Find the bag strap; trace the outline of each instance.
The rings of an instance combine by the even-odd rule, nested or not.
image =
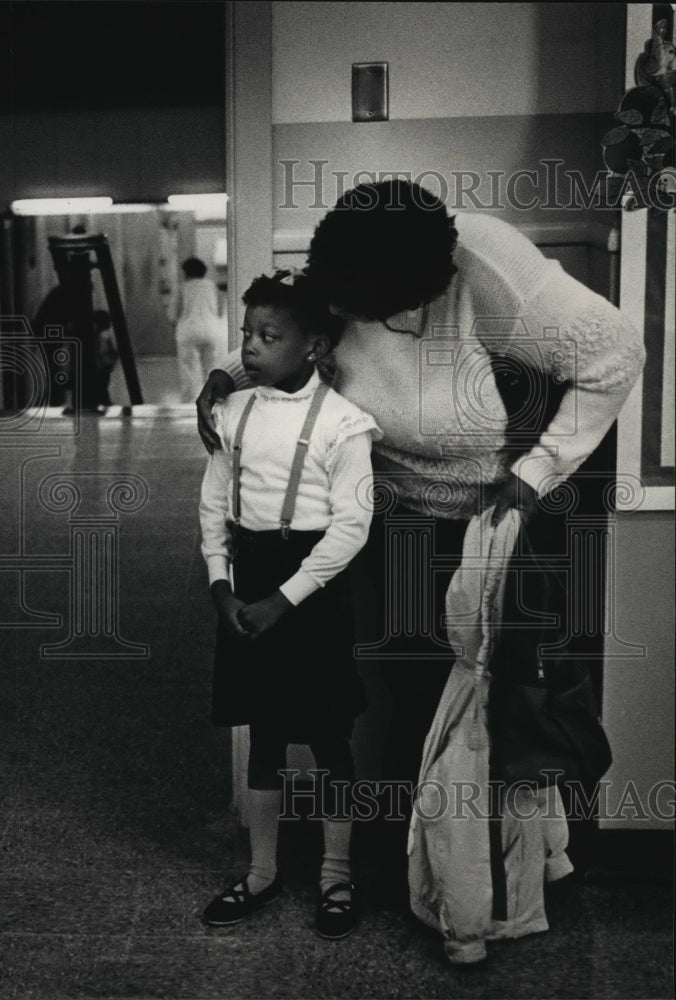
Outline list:
[[[280,522],[283,537],[287,538],[293,516],[304,463],[313,429],[323,402],[329,390],[329,386],[321,381],[314,394],[297,443],[281,513]]]
[[[566,590],[556,571],[544,565],[534,546],[532,537],[525,523],[522,522],[521,530],[517,539],[517,547],[521,545],[522,552],[533,570],[537,571],[539,582],[539,587],[543,595],[543,599],[538,610],[540,614],[550,619],[560,611],[555,604],[555,596],[565,600]],[[551,630],[557,627],[547,622],[542,622],[536,632],[536,650],[546,647],[551,640]],[[543,679],[541,663],[538,667],[539,679]],[[516,573],[513,572],[511,584],[515,586]],[[515,593],[513,599],[518,599]]]
[[[243,435],[246,424],[255,400],[255,394],[252,393],[242,413],[236,429],[233,445],[233,480],[232,484],[233,496],[233,520],[235,524],[239,525],[240,515],[240,483],[241,461],[241,448]]]
[[[297,442],[281,513],[280,522],[282,536],[287,539],[294,511],[303,468],[312,432],[322,404],[330,388],[326,383],[321,382],[315,391]],[[233,445],[233,522],[239,525],[240,515],[240,485],[242,441],[244,430],[256,398],[252,393],[243,411],[236,429]]]

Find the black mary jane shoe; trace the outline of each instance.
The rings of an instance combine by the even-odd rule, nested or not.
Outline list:
[[[316,913],[315,929],[318,935],[324,939],[335,940],[348,936],[356,927],[359,919],[359,905],[356,898],[356,890],[353,883],[337,883],[329,887],[321,896]],[[333,898],[335,893],[341,891],[347,891],[351,894],[349,899],[339,899]]]
[[[229,926],[237,924],[259,908],[272,902],[280,896],[282,889],[281,879],[277,875],[271,884],[259,893],[251,894],[245,877],[227,888],[210,902],[204,911],[203,916],[204,921],[211,926]]]

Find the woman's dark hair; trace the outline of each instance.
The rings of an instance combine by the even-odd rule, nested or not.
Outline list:
[[[345,193],[317,227],[310,245],[307,272],[329,302],[356,316],[382,320],[406,309],[414,309],[433,300],[445,291],[458,268],[452,263],[457,233],[443,203],[431,193],[417,185],[401,180],[391,180],[376,184],[363,184]]]
[[[194,257],[190,257],[182,262],[181,266],[185,274],[186,278],[201,278],[205,276],[208,270],[207,266],[200,258]]]
[[[242,302],[247,306],[268,306],[285,309],[290,312],[305,334],[327,335],[332,349],[337,344],[344,324],[342,320],[329,311],[327,300],[322,296],[317,287],[303,272],[295,274],[286,270],[277,270],[273,276],[262,275],[256,278],[242,296]]]

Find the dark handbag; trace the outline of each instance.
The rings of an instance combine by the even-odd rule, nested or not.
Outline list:
[[[491,776],[510,785],[518,781],[534,782],[539,786],[577,782],[587,789],[593,788],[607,771],[612,761],[611,749],[599,718],[590,676],[585,664],[571,655],[562,643],[562,627],[551,623],[565,606],[565,595],[554,573],[543,568],[535,556],[526,531],[522,527],[507,574],[502,627],[491,661],[488,723],[491,740]]]

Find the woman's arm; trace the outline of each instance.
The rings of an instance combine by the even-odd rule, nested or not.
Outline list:
[[[640,333],[612,304],[565,273],[560,267],[552,266],[547,279],[533,298],[525,304],[522,316],[525,324],[511,342],[501,344],[500,353],[528,359],[530,363],[568,385],[558,410],[534,447],[514,463],[511,472],[525,482],[540,496],[573,474],[599,444],[617,417],[629,393],[639,377],[645,360],[645,351]]]
[[[198,417],[198,431],[205,447],[210,455],[221,448],[221,441],[216,429],[212,414],[212,409],[215,403],[224,400],[233,392],[239,389],[249,388],[251,384],[241,364],[240,349],[235,349],[225,358],[225,370],[214,369],[210,374],[196,401]]]

